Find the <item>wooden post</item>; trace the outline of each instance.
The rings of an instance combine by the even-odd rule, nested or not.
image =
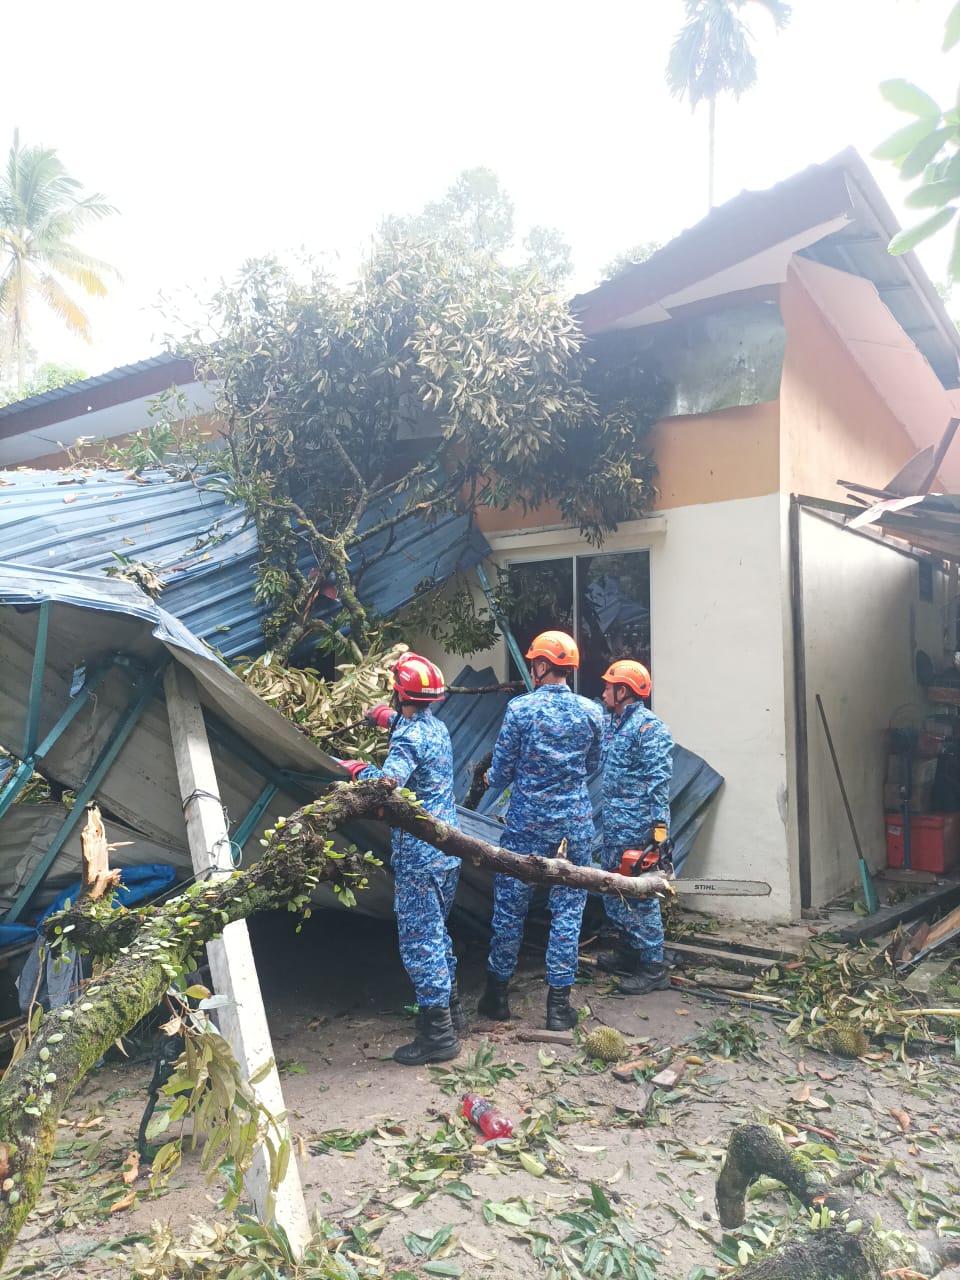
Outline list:
[[[168,667],[164,682],[167,709],[192,862],[198,875],[215,866],[214,879],[232,870],[231,850],[219,789],[194,677],[174,662]],[[288,1135],[287,1115],[246,922],[238,921],[226,926],[221,939],[208,944],[207,951],[215,992],[228,997],[232,1003],[218,1010],[217,1019],[247,1079],[273,1064],[254,1089],[259,1100],[277,1122],[283,1135]],[[311,1236],[296,1157],[294,1153],[287,1164],[287,1172],[275,1195],[274,1220],[284,1229],[298,1257]],[[269,1160],[262,1146],[256,1152],[247,1179],[247,1190],[260,1222],[268,1221]]]

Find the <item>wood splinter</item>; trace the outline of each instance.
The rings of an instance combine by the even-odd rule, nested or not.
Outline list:
[[[86,822],[81,832],[81,840],[83,867],[81,895],[90,900],[99,900],[109,891],[117,887],[120,882],[120,869],[110,870],[109,855],[114,850],[125,846],[131,842],[112,844],[108,842],[99,806],[94,804],[88,808]]]

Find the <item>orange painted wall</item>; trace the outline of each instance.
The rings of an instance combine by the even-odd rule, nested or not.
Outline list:
[[[777,401],[664,420],[653,426],[649,442],[658,466],[656,511],[669,509],[769,494],[778,491],[780,472],[779,437],[780,414]],[[486,533],[563,524],[559,510],[551,504],[524,513],[515,507],[504,511],[482,508],[477,515],[478,526]]]
[[[780,398],[781,441],[779,490],[843,501],[844,496],[836,481],[843,478],[881,489],[917,450],[903,427],[800,283],[790,273],[781,290],[781,308],[786,330],[786,346]]]
[[[660,510],[760,496],[777,492],[779,479],[779,407],[777,401],[721,410],[706,414],[672,418],[661,421],[653,429],[651,442],[659,473],[657,483],[659,494],[655,509]]]

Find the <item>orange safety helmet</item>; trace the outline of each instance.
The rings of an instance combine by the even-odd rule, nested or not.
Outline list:
[[[639,698],[646,698],[650,696],[652,685],[650,674],[645,665],[633,660],[618,660],[611,664],[603,675],[602,680],[607,683],[614,684],[623,684],[630,688]]]
[[[420,703],[427,703],[443,700],[445,693],[443,672],[436,665],[427,659],[414,653],[405,653],[392,668],[393,688],[402,700]]]
[[[580,656],[578,647],[574,639],[568,634],[558,630],[552,630],[541,633],[534,638],[525,656],[529,660],[543,658],[555,666],[562,667],[579,668]]]

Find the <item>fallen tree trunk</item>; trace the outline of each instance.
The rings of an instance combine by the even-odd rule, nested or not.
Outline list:
[[[865,1229],[858,1235],[849,1234],[841,1226],[812,1233],[807,1239],[792,1241],[731,1274],[730,1280],[741,1277],[745,1280],[898,1280],[924,1280],[960,1263],[960,1246],[955,1242],[938,1242],[927,1248],[904,1239],[881,1238],[874,1231]]]
[[[915,1242],[895,1232],[877,1232],[863,1223],[858,1233],[848,1232],[847,1225],[858,1218],[853,1199],[842,1189],[843,1179],[829,1180],[799,1153],[790,1150],[776,1132],[765,1125],[749,1124],[734,1128],[715,1189],[719,1223],[727,1229],[742,1226],[746,1213],[746,1192],[752,1182],[764,1175],[780,1182],[805,1205],[812,1208],[826,1206],[838,1215],[837,1221],[801,1239],[793,1239],[730,1274],[748,1280],[882,1280],[885,1276],[932,1277],[960,1262],[960,1241]]]
[[[496,848],[432,818],[383,779],[333,787],[326,795],[275,826],[260,860],[249,869],[214,882],[193,884],[185,893],[158,906],[114,909],[107,900],[84,900],[47,922],[44,930],[52,947],[62,938],[107,966],[71,1005],[47,1013],[30,1031],[0,1083],[0,1259],[1,1265],[41,1190],[56,1140],[58,1119],[79,1083],[105,1051],[157,1005],[172,980],[196,968],[200,950],[231,922],[264,910],[304,908],[318,884],[331,883],[351,892],[364,889],[372,869],[370,856],[359,852],[336,853],[331,840],[335,829],[362,818],[375,818],[427,840],[446,853],[532,883],[562,884],[630,897],[647,897],[670,888],[668,879],[657,874],[627,879],[562,860],[518,855]]]

